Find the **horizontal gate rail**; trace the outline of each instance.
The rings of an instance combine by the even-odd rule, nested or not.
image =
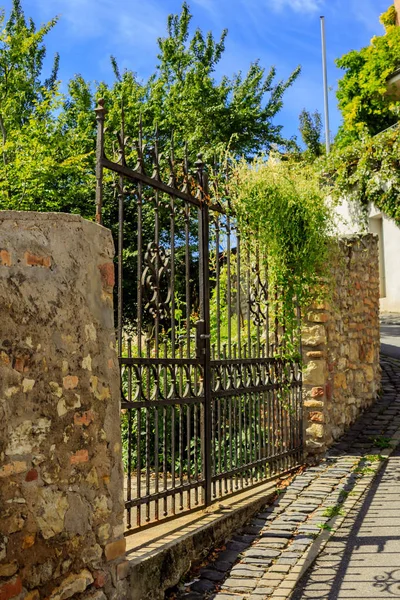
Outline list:
[[[99,223],[108,218],[118,244],[116,305],[118,352],[121,374],[121,422],[125,476],[126,530],[131,532],[206,506],[226,496],[257,485],[301,463],[303,450],[302,373],[299,358],[287,358],[284,326],[278,322],[277,311],[283,291],[272,286],[268,274],[268,260],[255,241],[242,235],[229,201],[227,174],[210,173],[216,178],[209,186],[207,171],[199,154],[193,170],[189,168],[188,147],[181,147],[181,159],[176,159],[172,142],[163,157],[159,149],[160,139],[157,131],[147,146],[144,141],[143,126],[139,123],[137,140],[128,147],[123,114],[116,147],[105,138],[106,111],[102,100],[96,110],[98,125],[96,157],[96,218]],[[117,161],[106,157],[106,146],[110,155],[118,155]]]

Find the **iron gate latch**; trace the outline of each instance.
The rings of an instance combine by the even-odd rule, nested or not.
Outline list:
[[[211,338],[210,334],[205,334],[205,322],[206,321],[202,320],[197,321],[195,326],[196,328],[196,357],[199,361],[204,357],[206,346],[206,340]]]

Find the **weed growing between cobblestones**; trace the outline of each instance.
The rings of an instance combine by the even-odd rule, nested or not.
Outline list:
[[[326,523],[321,523],[317,524],[317,527],[322,530],[326,530],[333,533],[335,531],[334,528],[333,528]]]
[[[354,470],[354,473],[363,475],[367,474],[371,474],[375,473],[375,469],[374,469],[370,467],[359,467]]]
[[[390,447],[391,438],[386,437],[382,435],[380,435],[374,438],[370,438],[373,442],[375,447],[382,449],[386,449]]]
[[[380,462],[386,460],[381,454],[377,454],[379,455],[368,455],[364,458],[368,461],[372,463],[376,462]]]
[[[326,508],[322,514],[322,516],[332,518],[338,516],[343,516],[344,513],[342,508],[341,505],[337,504],[337,505],[330,506]]]

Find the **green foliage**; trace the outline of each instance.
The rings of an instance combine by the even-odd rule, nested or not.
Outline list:
[[[360,217],[366,227],[369,208],[371,203],[400,225],[400,204],[399,200],[400,188],[400,140],[398,127],[394,127],[374,137],[366,136],[342,148],[335,148],[329,156],[323,166],[325,177],[333,184],[330,191],[332,195],[339,199],[345,197],[361,207]]]
[[[376,462],[382,462],[386,460],[382,455],[378,454],[379,455],[369,455],[365,456],[365,459],[369,462],[371,463]]]
[[[263,149],[269,149],[272,144],[287,144],[281,133],[281,126],[273,124],[272,120],[282,107],[283,94],[298,76],[300,69],[296,69],[287,80],[275,83],[276,70],[273,66],[268,73],[256,62],[252,63],[246,75],[238,74],[230,78],[225,75],[218,84],[213,77],[213,73],[224,52],[227,30],[223,31],[219,39],[215,41],[210,31],[206,36],[198,28],[190,37],[189,28],[192,17],[185,1],[180,15],[170,15],[168,19],[167,36],[158,40],[159,47],[158,64],[155,72],[146,84],[146,99],[143,115],[146,121],[152,124],[157,122],[161,131],[169,134],[173,129],[178,140],[187,140],[190,147],[203,150],[206,155],[230,143],[231,151],[238,155],[252,155]]]
[[[317,111],[312,114],[304,109],[303,109],[299,116],[299,129],[303,141],[306,146],[306,157],[312,160],[320,156],[323,152],[323,148],[321,142],[322,120],[321,114]]]
[[[331,231],[331,217],[315,170],[312,165],[290,161],[283,161],[270,158],[267,162],[261,159],[256,160],[249,166],[244,162],[238,163],[236,171],[236,185],[233,191],[233,204],[237,213],[242,235],[253,242],[259,243],[262,250],[266,254],[271,289],[276,290],[279,297],[279,302],[271,302],[271,309],[285,328],[289,354],[295,347],[289,349],[291,336],[297,328],[296,306],[306,307],[322,297],[325,289],[320,279],[328,277],[328,258],[330,250],[328,236]]]
[[[6,23],[3,14],[0,23],[0,126],[2,146],[2,159],[0,163],[0,209],[79,212],[85,216],[93,216],[94,177],[93,173],[94,123],[89,87],[79,76],[70,83],[69,96],[66,101],[59,91],[57,78],[59,55],[55,56],[50,76],[42,80],[43,61],[46,53],[44,37],[56,24],[56,18],[37,29],[32,20],[27,23],[19,0],[14,0],[11,15]],[[87,126],[91,120],[91,129]]]
[[[77,212],[88,218],[94,218],[96,123],[94,109],[97,99],[104,96],[107,109],[106,122],[106,154],[115,158],[115,132],[120,130],[122,107],[124,112],[125,134],[131,139],[137,139],[138,122],[141,115],[146,141],[158,124],[161,147],[167,150],[172,131],[175,139],[176,157],[180,159],[186,139],[192,158],[200,151],[210,160],[220,150],[228,146],[235,156],[251,156],[262,150],[268,151],[272,145],[289,146],[291,142],[283,138],[280,125],[273,122],[282,106],[284,93],[301,71],[298,67],[286,81],[276,81],[276,68],[265,71],[257,61],[250,65],[248,73],[215,80],[214,73],[225,49],[226,30],[218,39],[197,29],[191,34],[191,15],[187,3],[183,4],[181,13],[168,18],[166,37],[158,39],[159,48],[158,63],[153,74],[147,81],[139,82],[131,69],[121,73],[116,58],[110,58],[116,81],[111,85],[101,83],[93,87],[80,76],[70,80],[66,95],[60,94],[57,78],[59,58],[55,57],[54,66],[47,78],[43,76],[44,38],[56,23],[55,19],[37,30],[32,20],[27,23],[19,0],[14,0],[12,12],[7,22],[3,18],[0,24],[0,129],[3,159],[0,163],[0,209]],[[137,227],[134,202],[126,197],[124,267],[127,279],[135,280],[135,261]],[[107,172],[105,178],[104,224],[110,227],[116,236],[117,206],[113,175]],[[153,211],[143,209],[143,237],[145,245],[153,233]],[[134,313],[136,290],[130,285],[125,291],[125,313],[129,319]],[[160,215],[161,229],[169,227],[169,213]],[[135,158],[127,151],[127,161]]]
[[[381,449],[386,449],[391,447],[390,441],[391,443],[391,438],[381,435],[374,438],[373,439],[374,446]]]
[[[318,528],[322,530],[326,530],[333,533],[334,529],[326,523],[319,523],[317,526]]]
[[[391,90],[387,88],[387,79],[400,65],[400,27],[395,25],[394,7],[392,5],[388,12],[381,16],[381,20],[386,30],[384,35],[374,37],[369,46],[358,51],[353,50],[336,61],[337,66],[344,70],[345,74],[339,82],[337,96],[343,117],[343,122],[337,137],[337,141],[342,147],[353,140],[359,139],[366,133],[374,135],[396,123],[399,115],[399,102]]]
[[[335,504],[337,505],[330,506],[326,508],[322,514],[322,516],[332,518],[338,516],[343,516],[344,514],[343,508],[342,508],[340,504]]]

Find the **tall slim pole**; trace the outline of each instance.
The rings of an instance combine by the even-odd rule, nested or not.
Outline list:
[[[325,26],[325,20],[324,16],[320,16],[321,24],[321,30],[322,52],[323,81],[324,93],[324,101],[325,123],[326,152],[328,155],[330,152],[330,138],[329,115],[328,93],[327,72],[326,49]]]

